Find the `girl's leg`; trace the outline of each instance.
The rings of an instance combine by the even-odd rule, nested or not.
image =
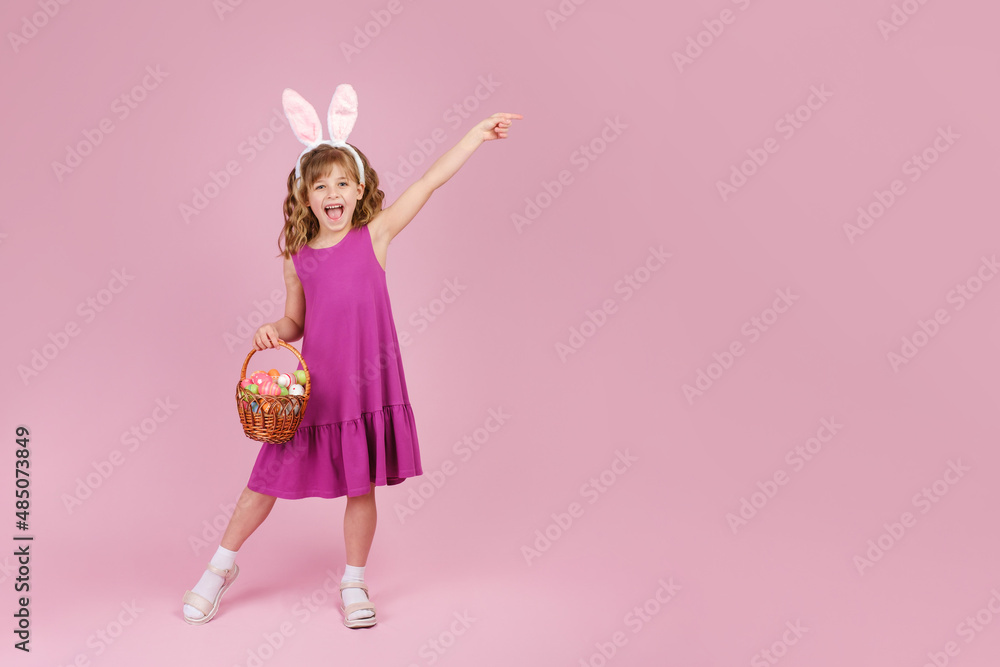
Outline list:
[[[269,514],[276,500],[276,496],[268,496],[245,488],[241,495],[221,541],[221,546],[232,551],[238,551],[246,540],[263,522]]]
[[[371,483],[370,492],[366,495],[347,498],[344,520],[345,547],[347,564],[358,567],[364,567],[372,544],[377,522],[377,513],[374,492],[375,484]]]
[[[377,513],[374,493],[375,484],[371,483],[370,492],[364,496],[348,497],[344,520],[344,530],[347,565],[342,581],[364,581],[364,569],[373,540],[377,521]],[[368,597],[361,588],[347,588],[341,591],[345,606],[354,603],[368,601]],[[356,620],[370,617],[374,615],[371,610],[364,609],[351,612],[347,620]]]
[[[223,569],[230,569],[235,561],[236,553],[247,539],[263,522],[273,507],[277,497],[260,494],[246,487],[241,494],[223,537],[219,548],[211,561],[214,566]],[[211,601],[215,599],[224,582],[222,577],[206,569],[198,583],[190,590]],[[202,612],[186,603],[183,607],[183,612],[186,617],[196,620],[203,618]]]

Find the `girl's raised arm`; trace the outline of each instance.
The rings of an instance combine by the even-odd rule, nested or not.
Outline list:
[[[396,200],[393,204],[383,210],[372,222],[376,233],[385,236],[384,244],[388,244],[414,217],[435,190],[450,179],[484,141],[506,138],[512,120],[524,118],[521,114],[511,113],[495,113],[475,126],[455,145],[433,163],[422,177],[409,186]]]

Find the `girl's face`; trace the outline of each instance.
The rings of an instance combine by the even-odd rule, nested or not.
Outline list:
[[[334,164],[330,173],[315,182],[309,192],[309,205],[320,224],[320,232],[339,232],[350,227],[353,214],[358,201],[362,198],[364,190],[363,186],[351,180],[339,164]]]

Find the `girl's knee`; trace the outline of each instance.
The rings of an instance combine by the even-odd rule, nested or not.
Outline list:
[[[245,487],[237,504],[243,507],[264,505],[272,503],[276,500],[276,496],[271,496],[254,491],[247,487]]]
[[[349,502],[353,500],[368,500],[373,498],[376,485],[373,481],[370,485],[369,491],[366,495],[351,496],[347,496],[347,501]]]

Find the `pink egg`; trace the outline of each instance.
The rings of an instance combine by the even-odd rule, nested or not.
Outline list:
[[[255,384],[260,385],[265,382],[270,382],[272,377],[265,372],[255,372],[251,377],[251,379]]]
[[[281,391],[281,387],[276,383],[271,381],[267,381],[259,385],[259,394],[263,395],[274,396],[280,395]]]
[[[243,388],[247,387],[247,386],[253,382],[250,378],[244,378],[240,383],[240,387]]]

